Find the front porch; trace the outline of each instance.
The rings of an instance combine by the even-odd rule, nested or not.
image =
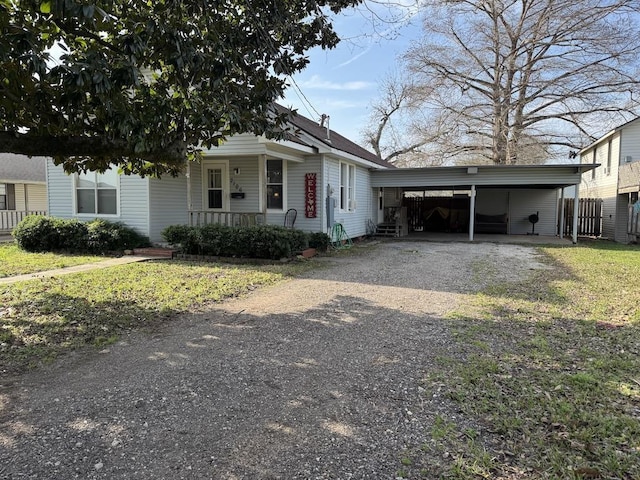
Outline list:
[[[0,210],[0,233],[10,233],[17,224],[25,218],[30,215],[47,215],[47,212],[42,210],[32,211],[6,210]]]
[[[260,212],[230,212],[203,210],[193,210],[188,212],[189,216],[189,226],[203,226],[213,224],[234,227],[242,227],[260,225],[265,224],[265,214]]]

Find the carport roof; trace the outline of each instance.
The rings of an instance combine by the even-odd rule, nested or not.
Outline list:
[[[599,164],[575,164],[531,165],[481,165],[411,168],[403,168],[390,170],[374,169],[371,173],[371,187],[398,187],[422,190],[455,188],[456,189],[470,189],[473,185],[477,188],[487,187],[500,188],[541,188],[550,189],[567,187],[581,183],[582,174],[599,166]]]

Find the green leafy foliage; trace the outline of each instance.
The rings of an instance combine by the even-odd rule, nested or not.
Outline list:
[[[186,262],[151,261],[120,266],[51,278],[36,279],[4,286],[0,285],[0,372],[17,373],[51,360],[63,353],[87,346],[102,347],[114,342],[119,336],[133,330],[149,327],[154,328],[181,312],[203,311],[212,303],[249,292],[262,285],[269,285],[310,267],[310,263],[283,264],[260,266],[224,266],[213,264],[200,265]]]
[[[329,236],[322,232],[314,232],[309,235],[308,243],[310,248],[314,248],[320,252],[326,252],[328,249],[331,240]]]
[[[0,245],[0,278],[17,275],[28,274],[48,270],[61,268],[104,260],[104,256],[92,255],[73,255],[61,253],[56,253],[44,252],[38,253],[28,252],[18,247],[17,243],[5,243]]]
[[[448,322],[451,329],[455,354],[442,358],[437,368],[427,373],[424,383],[425,388],[440,395],[454,413],[445,428],[434,429],[432,440],[413,452],[412,459],[415,465],[432,466],[430,477],[465,479],[486,478],[577,479],[583,478],[622,479],[640,478],[640,418],[637,413],[640,401],[640,315],[638,308],[640,296],[637,274],[640,269],[640,251],[638,247],[595,242],[575,247],[549,247],[542,250],[552,268],[536,272],[524,282],[511,284],[496,283],[458,309]],[[472,425],[481,435],[468,435],[468,425]],[[433,458],[446,459],[433,469]]]
[[[199,227],[193,227],[178,225],[167,227],[162,233],[163,238],[172,245],[179,246],[183,252],[189,254],[219,256],[276,259],[288,257],[306,248],[308,244],[308,235],[303,231],[270,225],[246,227],[231,227],[213,224]]]
[[[234,133],[252,132],[280,139],[287,114],[274,111],[271,105],[285,94],[287,76],[303,70],[309,61],[305,53],[313,47],[332,48],[339,41],[327,16],[356,4],[361,0],[249,0],[184,2],[172,0],[137,2],[127,0],[93,3],[60,0],[41,2],[0,2],[0,151],[52,157],[68,171],[101,170],[117,164],[125,173],[156,174],[180,172],[187,158],[199,157],[199,148],[212,148]],[[64,50],[61,57],[52,62],[51,47]]]
[[[81,222],[74,219],[62,219],[58,218],[32,215],[28,216],[15,227],[12,234],[21,248],[30,252],[48,252],[101,253],[121,251],[147,245],[149,244],[149,240],[131,228],[119,223],[115,223],[97,219],[87,223]]]

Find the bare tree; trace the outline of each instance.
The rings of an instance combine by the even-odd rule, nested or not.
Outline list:
[[[578,149],[593,130],[613,120],[619,122],[638,111],[640,38],[637,34],[640,2],[628,0],[435,0],[424,5],[424,37],[405,54],[405,59],[412,86],[403,102],[411,106],[412,112],[432,112],[427,118],[403,122],[412,124],[412,135],[420,124],[430,133],[429,125],[440,125],[443,118],[447,121],[447,135],[428,141],[419,148],[431,152],[446,152],[449,158],[465,162],[487,160],[496,164],[535,163],[543,161],[560,148]]]
[[[425,106],[421,104],[415,105],[413,92],[414,86],[400,78],[398,74],[387,76],[381,86],[381,97],[371,105],[370,121],[367,127],[362,132],[364,142],[373,149],[375,153],[388,162],[407,167],[413,166],[440,165],[444,163],[445,159],[441,154],[442,150],[430,149],[433,153],[429,153],[422,148],[427,145],[431,145],[446,137],[448,133],[447,123],[442,116],[436,118],[432,111],[428,122],[422,121],[425,117]]]

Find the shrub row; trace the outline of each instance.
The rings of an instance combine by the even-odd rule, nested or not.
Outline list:
[[[308,234],[300,230],[284,228],[280,226],[266,225],[247,227],[231,227],[219,225],[194,226],[174,225],[166,228],[162,233],[163,238],[172,245],[180,247],[183,253],[197,255],[278,259],[290,256],[310,246],[325,251],[329,243],[329,237],[324,234]]]
[[[32,215],[25,218],[14,228],[12,234],[20,247],[26,251],[35,252],[103,253],[120,251],[149,245],[149,240],[131,228],[121,224],[98,219],[88,222],[81,222],[77,220]]]

